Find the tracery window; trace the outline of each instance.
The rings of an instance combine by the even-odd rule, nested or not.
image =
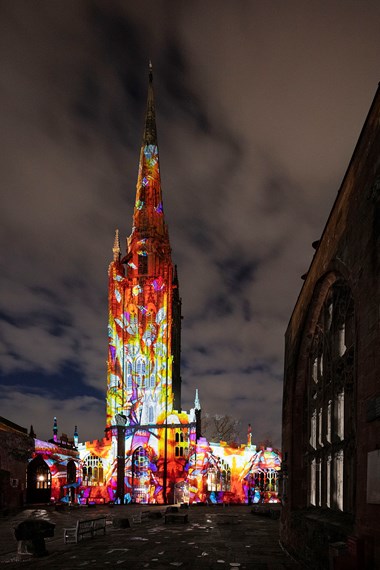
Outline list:
[[[140,275],[144,275],[148,273],[148,258],[146,252],[142,252],[144,253],[138,255],[138,272]]]
[[[188,452],[188,442],[187,442],[183,432],[181,429],[177,429],[175,435],[175,457],[182,457],[187,456]]]
[[[144,503],[148,502],[149,496],[149,482],[150,478],[149,465],[149,458],[145,449],[141,445],[132,453],[132,492],[133,500],[138,503]]]
[[[353,489],[351,485],[354,462],[355,439],[354,426],[354,365],[355,349],[354,306],[350,288],[342,281],[336,281],[330,289],[323,304],[313,336],[309,358],[308,389],[308,442],[306,455],[308,464],[309,479],[308,484],[308,501],[309,505],[351,512],[353,504]]]
[[[132,364],[131,360],[128,359],[127,364],[127,389],[130,390],[132,389],[132,383],[133,385],[132,378],[133,378],[132,375],[133,370],[132,368]]]
[[[145,362],[142,358],[138,358],[136,362],[136,377],[137,383],[139,387],[145,387]]]
[[[36,488],[39,489],[49,489],[51,486],[51,473],[45,462],[41,462],[41,464],[37,466],[36,471]]]
[[[207,479],[207,490],[211,492],[216,492],[221,490],[220,477],[220,471],[215,466],[208,468]]]
[[[222,464],[221,478],[222,488],[223,491],[230,491],[231,489],[231,470],[228,464]]]
[[[103,463],[102,459],[97,456],[93,455],[89,455],[84,462],[83,469],[83,483],[90,486],[102,485],[104,480],[104,472]]]

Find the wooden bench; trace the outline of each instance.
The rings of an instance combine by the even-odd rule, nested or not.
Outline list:
[[[99,517],[94,519],[90,519],[78,520],[76,526],[68,528],[64,528],[64,543],[76,543],[82,538],[88,536],[92,538],[99,532],[102,532],[104,536],[106,532],[106,517]]]
[[[188,515],[187,513],[185,514],[173,512],[169,512],[165,514],[165,524],[170,523],[175,523],[180,522],[184,524],[188,522]]]

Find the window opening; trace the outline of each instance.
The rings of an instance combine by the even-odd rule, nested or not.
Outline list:
[[[305,456],[308,463],[308,505],[344,511],[350,511],[353,507],[353,488],[347,476],[351,467],[344,454],[344,448],[355,448],[354,422],[351,421],[354,416],[355,401],[354,396],[354,361],[355,353],[354,306],[350,288],[342,281],[338,280],[331,287],[324,302],[316,325],[309,355],[308,402],[308,416],[309,438]]]

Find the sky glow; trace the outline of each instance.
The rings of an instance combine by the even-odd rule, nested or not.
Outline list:
[[[248,423],[252,423],[252,439],[255,444],[268,437],[280,446],[284,332],[314,251],[310,244],[320,236],[380,79],[378,61],[380,7],[378,1],[356,2],[222,2],[173,3],[168,1],[116,2],[7,2],[0,7],[1,116],[0,159],[2,176],[0,330],[1,415],[24,426],[33,425],[39,439],[50,437],[55,415],[62,430],[70,435],[77,424],[80,440],[102,437],[104,431],[107,345],[107,268],[111,261],[115,228],[119,228],[123,251],[131,228],[146,100],[147,62],[153,59],[157,125],[165,218],[168,223],[173,262],[177,264],[182,302],[182,403],[187,411],[193,404],[196,387],[205,413],[229,413],[241,420],[243,442]],[[159,217],[163,205],[155,205]]]

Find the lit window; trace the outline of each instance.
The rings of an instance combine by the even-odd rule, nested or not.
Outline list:
[[[144,387],[145,385],[145,361],[141,358],[139,358],[136,363],[136,375],[137,383],[139,387]]]
[[[132,364],[130,360],[128,360],[127,363],[127,390],[131,390],[132,388],[133,383],[132,380]]]
[[[187,437],[182,430],[183,429],[178,429],[175,433],[175,441],[176,445],[175,450],[175,456],[178,457],[183,457],[187,456],[188,452],[188,442],[186,441],[186,437]]]
[[[102,459],[94,455],[89,455],[84,462],[82,470],[83,478],[83,485],[93,486],[102,485],[104,480],[104,472]]]

